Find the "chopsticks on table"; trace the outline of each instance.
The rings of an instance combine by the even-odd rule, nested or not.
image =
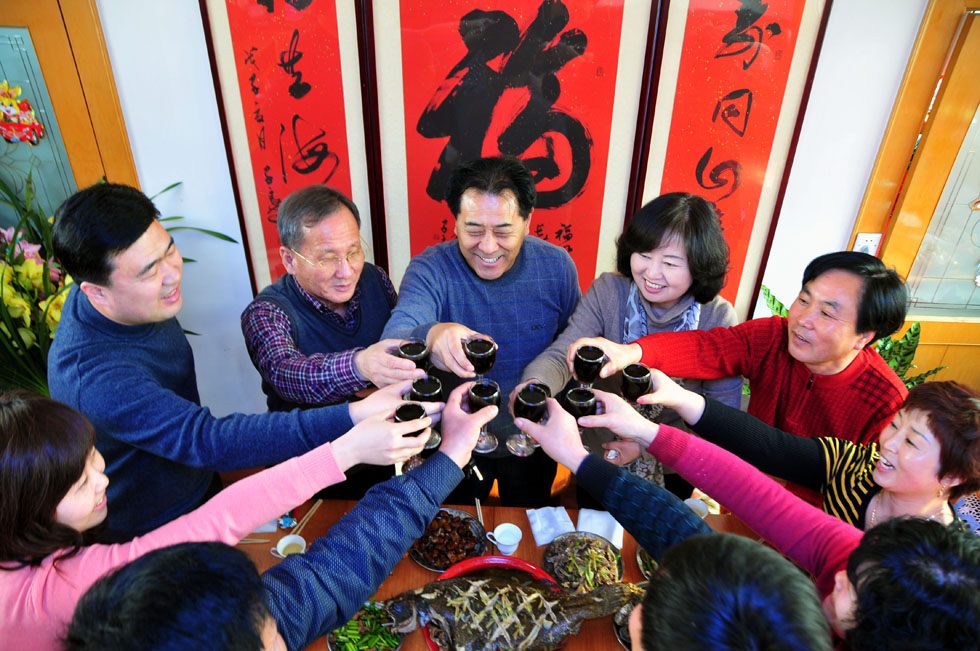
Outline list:
[[[317,499],[301,520],[293,529],[291,533],[295,535],[299,535],[303,529],[308,523],[318,508],[322,505],[323,501],[322,499]]]
[[[479,498],[475,498],[475,505],[477,518],[481,526],[484,526],[484,521],[482,512],[481,503]]]
[[[271,541],[269,539],[261,538],[246,538],[239,539],[239,544],[250,544],[267,543]]]

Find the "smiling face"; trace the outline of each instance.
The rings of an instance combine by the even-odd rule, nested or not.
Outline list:
[[[55,520],[61,524],[83,532],[101,523],[107,516],[106,488],[108,484],[108,477],[104,474],[105,464],[103,456],[93,447],[80,477],[58,504],[55,510]]]
[[[935,497],[940,491],[948,492],[949,488],[959,482],[951,478],[939,479],[941,444],[929,427],[928,416],[924,411],[903,409],[898,412],[893,420],[879,436],[880,458],[873,472],[874,481],[884,489],[897,494],[913,496]]]
[[[805,364],[812,373],[820,375],[835,374],[845,369],[874,336],[873,332],[859,333],[856,329],[858,310],[863,291],[863,279],[858,275],[839,270],[830,270],[813,279],[805,285],[789,310],[788,319],[789,353],[795,359]]]
[[[109,276],[109,284],[105,286],[87,282],[80,283],[80,288],[89,298],[95,308],[107,318],[124,325],[137,325],[161,322],[175,316],[182,306],[181,282],[183,261],[173,239],[160,223],[154,220],[140,238],[126,249],[112,257],[112,271]]]
[[[498,195],[484,193],[473,189],[468,189],[462,194],[459,213],[456,217],[456,235],[461,252],[467,263],[480,278],[486,280],[497,280],[514,265],[520,252],[523,242],[529,231],[530,216],[525,220],[519,212],[517,198],[509,189]]]
[[[669,308],[678,302],[689,290],[693,282],[683,241],[677,236],[672,236],[664,240],[661,246],[651,251],[633,253],[630,258],[630,267],[633,280],[644,298],[650,303],[661,308]]]
[[[361,244],[359,228],[352,212],[345,206],[341,205],[338,210],[311,227],[303,229],[304,236],[301,243],[297,248],[298,255],[286,247],[280,247],[280,254],[286,269],[306,291],[333,308],[342,308],[353,296],[364,266],[364,256]]]

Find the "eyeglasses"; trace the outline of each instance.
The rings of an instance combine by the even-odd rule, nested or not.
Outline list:
[[[363,248],[360,246],[342,257],[334,255],[327,256],[317,261],[311,260],[292,248],[290,251],[302,260],[311,265],[321,270],[328,275],[333,275],[338,269],[342,260],[345,260],[349,266],[353,266],[364,261],[365,255]]]

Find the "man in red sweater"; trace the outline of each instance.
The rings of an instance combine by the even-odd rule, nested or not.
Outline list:
[[[604,339],[579,339],[568,348],[569,365],[578,346],[589,344],[600,346],[610,359],[600,374],[605,378],[630,363],[641,362],[678,378],[713,379],[743,374],[749,381],[752,391],[748,412],[773,426],[807,437],[832,435],[866,445],[874,440],[904,402],[908,389],[870,344],[897,331],[904,321],[908,299],[907,289],[897,274],[872,255],[846,251],[822,255],[811,262],[804,271],[801,291],[785,317],[757,319],[727,328],[651,334],[631,344],[619,345]]]

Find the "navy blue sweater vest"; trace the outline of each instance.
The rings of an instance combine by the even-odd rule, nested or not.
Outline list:
[[[393,306],[389,305],[380,272],[373,264],[365,263],[359,282],[360,296],[359,307],[351,329],[347,330],[328,316],[317,311],[301,292],[293,275],[285,275],[273,284],[267,287],[257,296],[257,300],[266,300],[275,304],[286,313],[291,324],[291,333],[296,346],[304,355],[341,352],[354,348],[370,346],[380,340],[383,329],[390,315]],[[314,405],[298,405],[285,400],[263,379],[262,388],[267,397],[269,411],[286,411],[297,407],[306,408]]]

